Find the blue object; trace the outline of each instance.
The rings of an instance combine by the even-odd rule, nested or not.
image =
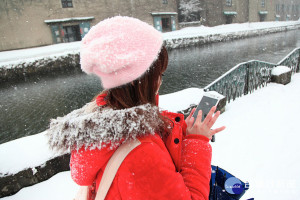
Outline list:
[[[217,166],[212,165],[212,170],[210,184],[210,189],[209,200],[237,200],[241,198],[249,188],[249,184],[247,181],[246,183],[237,178],[225,170]]]

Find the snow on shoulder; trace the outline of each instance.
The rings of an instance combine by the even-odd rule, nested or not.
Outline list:
[[[96,148],[101,149],[110,146],[111,149],[118,147],[123,140],[125,141],[134,139],[140,136],[148,135],[149,133],[154,134],[155,130],[163,125],[163,121],[158,117],[158,108],[150,104],[146,104],[128,108],[115,110],[108,107],[98,107],[94,101],[85,105],[84,107],[73,111],[66,116],[51,120],[50,127],[47,131],[47,135],[49,139],[49,144],[51,149],[63,152],[67,152],[71,149],[79,149],[84,146],[87,149],[94,149]],[[93,109],[89,109],[89,107],[94,107]]]

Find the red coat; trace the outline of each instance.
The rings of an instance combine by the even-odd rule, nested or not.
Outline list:
[[[174,127],[172,132],[164,142],[158,134],[140,137],[141,144],[136,148],[125,158],[118,171],[107,195],[105,199],[131,199],[135,200],[140,199],[144,200],[149,199],[159,200],[168,199],[176,200],[183,199],[208,199],[209,193],[209,184],[211,173],[211,157],[212,151],[208,138],[198,135],[191,135],[185,136],[186,125],[182,114],[164,112],[163,115],[168,116],[174,123]],[[86,150],[83,147],[77,151],[75,150],[71,152],[71,159],[70,164],[72,177],[75,182],[80,185],[92,185],[96,179],[96,189],[98,187],[106,165],[115,150],[108,146],[100,149]],[[97,101],[98,105],[102,103]]]

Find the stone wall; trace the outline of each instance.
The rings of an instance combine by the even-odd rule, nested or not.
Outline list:
[[[47,162],[40,166],[25,169],[15,174],[3,175],[0,174],[0,198],[12,195],[16,193],[23,188],[29,186],[39,183],[43,181],[47,180],[56,174],[60,172],[66,171],[70,170],[69,166],[70,158],[70,154],[65,154],[65,155],[57,157],[47,161]]]
[[[10,82],[27,81],[25,80],[42,75],[54,74],[58,72],[62,72],[80,70],[79,53],[76,54],[70,54],[63,56],[56,57],[50,58],[44,58],[30,62],[22,62],[5,66],[0,67],[0,83]]]

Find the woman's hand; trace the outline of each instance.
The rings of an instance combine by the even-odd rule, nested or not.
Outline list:
[[[187,129],[186,128],[187,135],[192,134],[202,135],[207,137],[207,138],[211,139],[213,135],[225,129],[225,126],[218,128],[212,130],[211,127],[213,126],[220,114],[220,111],[217,111],[214,115],[214,113],[216,110],[216,106],[214,106],[210,111],[202,123],[202,110],[199,111],[198,114],[197,118],[194,124],[193,123],[195,119],[192,116],[194,113],[196,109],[195,107],[190,114],[186,119]]]

